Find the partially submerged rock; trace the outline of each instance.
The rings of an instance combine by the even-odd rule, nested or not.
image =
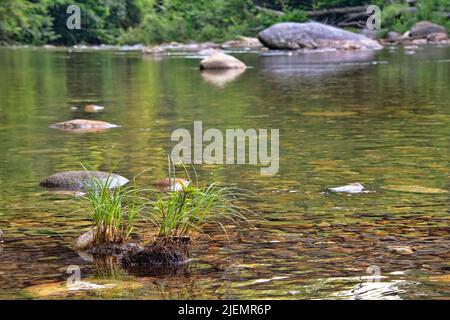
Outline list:
[[[382,47],[378,42],[363,35],[354,33],[341,29],[327,25],[315,22],[300,23],[288,22],[275,24],[259,33],[259,40],[266,46],[271,49],[289,50],[308,49],[330,49],[345,50],[362,49],[368,50],[381,49]]]
[[[84,107],[84,111],[88,113],[94,113],[99,112],[104,110],[104,108],[105,107],[92,104],[89,104]]]
[[[404,255],[410,255],[414,253],[413,249],[411,247],[407,246],[388,246],[387,248],[389,252]]]
[[[222,44],[222,48],[259,48],[263,46],[263,45],[259,40],[258,38],[239,36],[238,39],[234,40],[227,41]]]
[[[96,171],[68,171],[54,174],[43,180],[40,183],[41,186],[52,189],[69,190],[81,190],[85,189],[86,185],[90,185],[94,180],[99,181],[106,183],[109,188],[114,188],[122,186],[128,183],[129,180],[119,175],[111,173]]]
[[[83,119],[76,119],[74,120],[66,121],[64,122],[56,123],[50,126],[50,128],[54,128],[59,129],[64,131],[77,132],[96,132],[101,131],[107,129],[119,127],[118,125],[113,124],[102,121],[89,120]]]
[[[394,42],[400,40],[402,36],[401,34],[397,32],[392,31],[387,33],[387,36],[386,40],[392,42]]]
[[[410,37],[417,38],[415,37],[421,38],[425,38],[429,35],[435,33],[442,33],[446,34],[446,28],[437,24],[427,21],[421,21],[417,23],[410,29]]]
[[[234,57],[221,52],[219,52],[214,54],[207,57],[200,62],[200,69],[243,69],[247,66],[242,62]]]
[[[191,182],[181,178],[177,178],[173,179],[165,178],[167,179],[162,179],[154,183],[155,186],[164,190],[165,191],[180,191],[185,187],[189,186]]]
[[[428,35],[427,36],[427,41],[434,43],[446,42],[448,39],[448,34],[446,33],[439,32],[435,33],[432,33]]]
[[[358,183],[351,183],[351,184],[343,186],[337,187],[327,188],[327,191],[339,193],[352,193],[350,194],[357,193],[363,193],[365,188],[362,184]]]
[[[75,244],[74,244],[76,249],[83,250],[85,250],[93,246],[94,242],[94,240],[95,228],[93,228],[91,229],[80,236],[76,239]]]

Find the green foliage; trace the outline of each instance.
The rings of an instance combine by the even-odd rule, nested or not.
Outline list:
[[[227,221],[237,225],[239,220],[247,220],[240,212],[245,210],[232,202],[239,194],[226,187],[219,187],[214,183],[204,188],[195,187],[190,183],[186,185],[182,185],[180,189],[175,188],[175,167],[169,161],[169,170],[170,180],[174,182],[167,193],[158,192],[150,189],[137,189],[135,176],[132,186],[110,189],[111,179],[102,180],[92,177],[85,183],[86,195],[81,198],[81,209],[88,212],[94,228],[94,240],[95,244],[116,243],[122,243],[128,239],[139,216],[144,216],[157,228],[156,237],[168,239],[179,238],[191,235],[192,232],[202,233],[202,227],[207,224],[216,225],[226,233],[226,229],[222,222]],[[144,196],[139,195],[148,191],[152,191]],[[173,176],[171,173],[170,166],[173,166]]]
[[[158,229],[157,237],[162,238],[170,238],[174,237],[179,238],[188,236],[193,232],[202,232],[202,227],[206,224],[215,224],[226,233],[226,229],[222,223],[224,219],[237,224],[237,220],[245,219],[240,213],[241,208],[238,207],[230,201],[235,195],[229,188],[224,187],[220,187],[215,184],[212,184],[205,188],[199,188],[192,186],[183,186],[181,191],[175,192],[171,192],[154,202],[154,209],[149,213],[149,218]]]
[[[55,36],[51,29],[52,23],[52,19],[48,16],[47,7],[44,3],[18,0],[0,0],[0,42],[15,42],[37,44],[45,43],[53,40]]]
[[[317,10],[334,8],[341,7],[346,7],[359,6],[369,4],[377,4],[373,2],[375,1],[359,0],[318,0],[313,2],[313,8]]]
[[[86,195],[82,200],[82,208],[87,209],[94,227],[94,242],[98,244],[111,243],[121,243],[127,240],[133,230],[136,219],[142,207],[135,186],[131,187],[120,187],[110,190],[109,186],[111,182],[109,179],[103,180],[91,178],[85,185]]]
[[[395,2],[382,8],[382,28],[403,33],[410,29],[417,22],[424,20],[430,21],[445,26],[450,31],[450,22],[445,18],[440,16],[435,12],[444,12],[450,10],[450,0],[420,0],[416,6],[417,10],[416,14],[407,14],[409,13],[399,14],[399,11],[408,7],[404,2]]]
[[[396,11],[406,4],[401,0],[386,1],[382,0],[318,0],[314,1],[298,0],[197,0],[193,1],[177,0],[0,0],[0,43],[27,43],[34,44],[53,43],[63,45],[72,45],[80,43],[95,44],[103,43],[112,44],[136,43],[151,44],[175,41],[186,42],[191,40],[198,41],[220,41],[233,39],[240,35],[255,36],[260,30],[278,22],[290,21],[303,22],[308,20],[304,10],[316,10],[369,4],[376,4],[382,7],[383,28],[403,32],[419,20],[429,20],[450,27],[448,19],[435,14],[436,11],[450,11],[450,0],[420,0],[417,5],[418,10],[416,15],[403,14],[399,16]],[[81,30],[68,30],[66,24],[69,14],[65,11],[69,5],[78,5],[81,10]],[[278,14],[272,10],[282,11],[283,15]]]

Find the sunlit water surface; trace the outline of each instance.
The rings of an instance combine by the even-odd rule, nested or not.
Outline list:
[[[16,48],[0,49],[0,227],[6,241],[0,245],[0,298],[44,298],[221,299],[225,298],[326,299],[370,299],[449,298],[450,251],[449,220],[449,144],[450,126],[450,48],[429,47],[406,52],[400,47],[369,53],[290,55],[249,53],[236,55],[250,67],[245,72],[201,73],[198,69],[198,58],[180,55],[158,59],[131,53],[106,51],[86,52]],[[204,128],[274,128],[280,130],[280,168],[277,176],[261,176],[259,167],[250,165],[200,165],[196,167],[200,181],[249,189],[256,194],[244,204],[260,216],[250,218],[255,227],[235,230],[228,243],[219,231],[211,231],[212,241],[202,240],[194,247],[191,264],[175,273],[159,271],[135,275],[71,249],[72,240],[88,228],[89,222],[72,197],[48,192],[38,185],[40,180],[55,172],[80,169],[80,162],[88,163],[100,170],[116,172],[129,178],[147,168],[152,168],[138,180],[145,187],[166,176],[166,157],[173,145],[169,137],[175,128],[192,129],[194,120],[202,120]],[[47,128],[50,124],[75,118],[103,120],[122,126],[116,129],[94,134],[75,134]],[[80,266],[82,280],[100,284],[113,284],[113,288],[93,290],[67,290],[65,283],[69,265]],[[322,193],[326,187],[342,185],[358,181],[374,192],[351,195]],[[106,106],[103,113],[85,114],[70,108],[88,103]],[[410,246],[415,253],[404,255],[388,250],[389,246]],[[421,193],[387,190],[393,186],[422,187]],[[151,233],[144,224],[139,230]]]

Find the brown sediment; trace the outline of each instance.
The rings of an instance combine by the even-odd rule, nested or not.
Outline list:
[[[155,241],[143,248],[132,248],[124,253],[121,259],[121,263],[126,267],[137,268],[143,267],[166,266],[175,266],[185,264],[189,257],[188,251],[189,239],[156,239]]]

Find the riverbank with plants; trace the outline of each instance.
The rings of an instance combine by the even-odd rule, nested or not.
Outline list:
[[[244,36],[254,37],[262,30],[278,22],[302,22],[313,20],[353,29],[364,27],[354,23],[338,23],[339,17],[346,13],[345,8],[353,7],[364,13],[364,8],[370,4],[379,5],[382,11],[381,30],[378,36],[386,36],[387,32],[392,31],[403,33],[419,21],[426,20],[445,26],[450,31],[450,0],[422,0],[417,2],[412,10],[405,1],[395,1],[337,0],[304,1],[292,0],[287,1],[277,0],[231,0],[197,1],[189,2],[174,0],[163,0],[73,1],[63,0],[51,1],[45,0],[37,1],[5,0],[0,4],[0,44],[16,44],[72,46],[78,44],[88,44],[92,45],[105,44],[113,45],[136,44],[153,45],[175,41],[184,43],[192,41],[199,42],[209,41],[222,42]],[[65,26],[68,18],[67,8],[70,5],[79,5],[81,12],[81,30],[70,30]]]

